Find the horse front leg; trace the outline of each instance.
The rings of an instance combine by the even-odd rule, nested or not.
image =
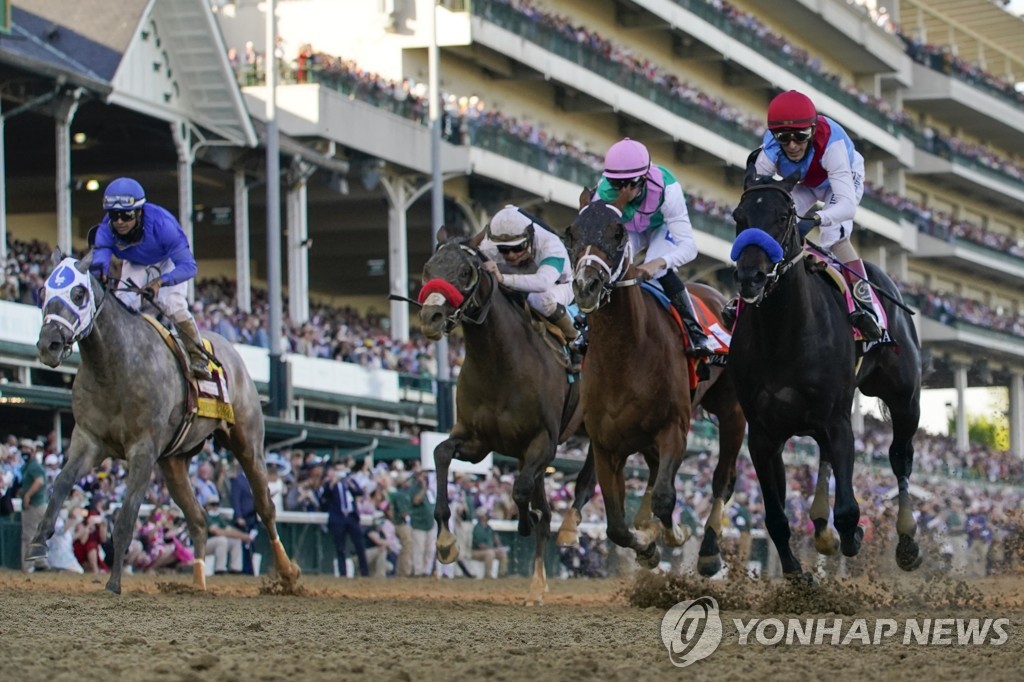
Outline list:
[[[721,549],[719,543],[722,536],[722,522],[725,505],[732,496],[736,481],[736,465],[745,432],[746,420],[738,403],[735,399],[734,391],[729,390],[728,394],[729,400],[722,406],[711,411],[718,417],[719,437],[719,454],[712,480],[713,506],[705,525],[704,534],[698,553],[697,567],[700,575],[710,577],[718,573],[722,567]],[[719,389],[725,385],[726,377],[721,377],[711,390]],[[711,409],[710,398],[718,397],[717,390],[705,399],[705,407]]]
[[[545,490],[543,478],[545,469],[541,468],[535,479],[532,503],[533,508],[539,511],[540,517],[533,529],[535,545],[534,567],[530,590],[527,598],[526,605],[543,605],[543,596],[549,589],[547,585],[545,560],[547,544],[550,537],[551,519],[551,511]]]
[[[160,458],[158,461],[171,497],[183,512],[193,546],[194,555],[193,568],[193,587],[204,592],[206,588],[205,561],[208,532],[205,510],[199,505],[192,482],[189,476],[189,458],[182,456]]]
[[[139,512],[157,455],[156,444],[151,442],[131,445],[125,452],[127,469],[126,490],[115,524],[113,541],[114,555],[110,565],[110,575],[105,589],[115,594],[121,594],[121,580],[124,562],[129,546],[134,535]]]
[[[582,519],[582,510],[592,497],[596,488],[596,480],[593,450],[592,445],[588,445],[588,451],[582,467],[577,476],[574,492],[574,500],[571,507],[564,516],[555,543],[560,547],[579,547],[579,533],[578,526]]]
[[[686,444],[687,423],[682,426],[674,426],[664,431],[656,439],[660,458],[653,493],[651,499],[652,514],[659,519],[664,529],[664,541],[667,547],[681,547],[689,537],[689,529],[674,522],[673,515],[677,495],[675,485],[676,477],[682,462]]]
[[[839,548],[839,539],[834,529],[829,524],[829,485],[832,475],[832,466],[823,453],[819,460],[819,468],[814,497],[809,510],[810,517],[814,527],[814,539],[816,550],[819,554],[832,557]]]
[[[765,525],[779,556],[784,576],[788,578],[803,579],[809,578],[802,571],[801,565],[790,547],[791,532],[785,510],[786,478],[784,463],[782,459],[782,451],[785,441],[770,437],[764,430],[752,424],[748,437],[749,449],[762,493],[765,515]]]
[[[55,480],[45,513],[27,549],[24,560],[35,562],[46,558],[48,550],[47,541],[53,535],[56,518],[75,483],[90,469],[101,451],[101,446],[75,427],[67,453],[67,461]]]
[[[480,462],[487,453],[479,439],[469,438],[461,427],[456,424],[451,436],[436,447],[434,453],[436,480],[436,499],[434,516],[438,529],[436,542],[437,558],[442,564],[450,564],[458,560],[459,550],[456,540],[449,527],[451,513],[447,487],[451,460],[455,458],[466,461]]]
[[[595,447],[595,464],[597,476],[604,499],[606,513],[608,538],[618,546],[633,549],[636,553],[638,563],[648,568],[655,568],[660,563],[660,553],[655,538],[649,533],[635,533],[629,529],[625,519],[625,485],[624,474],[625,456],[617,456],[613,461],[599,449]]]

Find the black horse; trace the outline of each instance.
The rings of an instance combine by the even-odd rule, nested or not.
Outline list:
[[[899,492],[897,564],[904,570],[913,570],[921,563],[909,487],[914,453],[912,439],[919,426],[921,374],[920,345],[909,311],[894,302],[903,300],[893,281],[874,264],[866,264],[869,281],[882,295],[892,342],[870,348],[859,362],[843,295],[804,255],[791,191],[795,178],[780,181],[748,174],[745,190],[734,213],[738,238],[733,250],[739,294],[745,305],[734,327],[729,366],[749,427],[748,446],[763,493],[767,529],[778,551],[785,575],[792,577],[804,575],[789,545],[790,531],[785,512],[786,479],[781,449],[792,435],[812,435],[821,450],[818,489],[810,511],[818,553],[829,554],[835,551],[835,537],[828,525],[828,481],[832,470],[836,478],[834,519],[843,555],[856,556],[864,533],[858,525],[860,510],[853,491],[854,438],[850,419],[855,387],[866,395],[880,398],[887,406],[893,426],[893,441],[888,454]]]

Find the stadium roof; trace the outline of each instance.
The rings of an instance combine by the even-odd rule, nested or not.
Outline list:
[[[926,42],[937,44],[955,44],[958,56],[972,63],[984,62],[986,71],[1002,77],[1012,73],[1017,82],[1024,81],[1024,19],[1010,14],[1001,0],[900,0],[900,25],[910,34],[922,28],[926,31]]]

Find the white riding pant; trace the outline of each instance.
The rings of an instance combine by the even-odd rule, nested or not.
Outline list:
[[[830,185],[825,187],[813,188],[802,185],[798,185],[791,191],[798,216],[804,216],[819,200],[827,207],[832,203],[833,193]],[[850,239],[855,222],[851,219],[838,224],[820,228],[820,245],[829,248],[837,242],[843,239]],[[864,176],[863,167],[852,169],[854,189],[856,196],[856,203],[859,207],[864,193]]]
[[[552,315],[556,310],[558,305],[569,306],[572,302],[574,298],[571,281],[560,284],[555,284],[548,291],[530,293],[527,297],[527,301],[531,308],[537,311],[545,317]]]
[[[194,320],[187,301],[188,282],[182,282],[174,285],[165,285],[161,287],[156,298],[156,303],[175,323]],[[125,261],[122,266],[121,279],[126,282],[130,279],[135,285],[143,286],[156,276],[157,268],[162,275],[171,271],[176,267],[169,258],[160,263],[148,266]],[[118,298],[129,307],[134,310],[139,310],[141,305],[141,297],[138,293],[123,291],[117,291]]]

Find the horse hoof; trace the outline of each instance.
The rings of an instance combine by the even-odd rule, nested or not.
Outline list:
[[[784,573],[784,577],[791,585],[799,587],[817,587],[817,581],[815,577],[812,573],[801,570],[790,573]]]
[[[443,564],[450,564],[456,561],[459,555],[458,545],[453,541],[451,544],[443,545],[438,542],[437,549],[437,559]]]
[[[569,548],[575,548],[579,546],[578,532],[564,531],[559,531],[556,538],[556,543],[558,547]]]
[[[844,556],[851,557],[856,556],[859,552],[864,532],[863,528],[859,526],[851,533],[842,534],[840,542],[841,550]]]
[[[815,547],[818,554],[825,556],[833,556],[839,549],[839,539],[833,529],[829,528],[819,534],[815,534]]]
[[[702,576],[710,578],[720,572],[723,566],[721,556],[718,554],[710,556],[699,556],[697,564],[698,569],[698,573]]]
[[[660,562],[660,552],[655,542],[651,542],[644,550],[637,552],[637,563],[643,567],[649,569],[653,569],[659,566]]]
[[[121,588],[119,584],[115,584],[112,582],[108,582],[105,587],[106,590],[113,594],[117,595],[121,595]]]
[[[920,553],[919,545],[915,541],[910,535],[900,534],[896,554],[897,565],[904,571],[912,571],[917,569],[922,564],[923,558]]]
[[[33,561],[47,558],[47,547],[45,544],[31,543],[25,557],[27,561]]]

